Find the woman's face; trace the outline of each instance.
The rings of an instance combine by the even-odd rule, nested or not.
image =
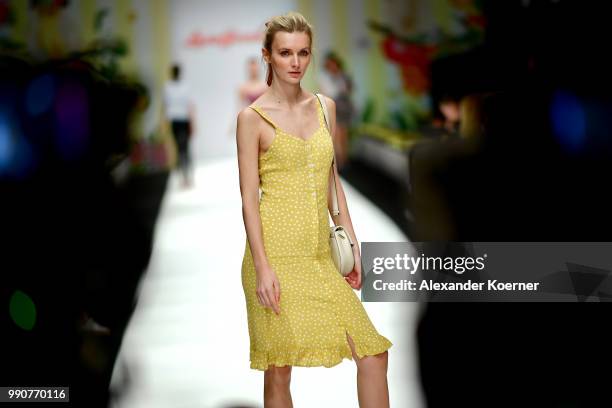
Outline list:
[[[271,54],[264,49],[264,57],[267,62],[271,63],[275,79],[285,82],[298,84],[304,75],[311,59],[311,43],[310,38],[307,33],[301,32],[295,32],[291,33],[280,31],[275,34],[271,48]]]

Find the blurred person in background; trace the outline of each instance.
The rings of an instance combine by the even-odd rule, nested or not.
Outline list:
[[[460,117],[461,115],[460,98],[449,94],[444,94],[435,105],[433,117],[431,121],[422,125],[420,131],[424,137],[431,139],[440,139],[455,138],[459,136]]]
[[[238,88],[238,108],[236,114],[253,103],[253,102],[267,90],[268,86],[264,80],[260,78],[260,68],[258,60],[255,56],[247,59],[247,79]],[[236,133],[236,124],[235,120],[232,120],[228,128],[228,137],[234,138]]]
[[[443,117],[434,121],[434,125],[439,131],[439,136],[446,137],[453,137],[458,136],[458,132],[460,123],[460,102],[457,98],[450,95],[445,95],[440,100],[438,106],[439,110]]]
[[[182,185],[184,188],[191,187],[194,181],[193,166],[190,148],[190,140],[196,132],[196,110],[189,86],[182,78],[181,73],[181,68],[178,64],[174,64],[171,68],[171,80],[166,83],[164,87],[164,115],[170,126],[176,144],[178,155],[177,167],[180,171],[182,178]]]
[[[333,142],[336,126],[336,105],[331,98],[323,97],[329,109],[331,133],[326,126],[322,105],[316,96],[302,88],[300,83],[311,60],[313,32],[310,25],[300,13],[289,13],[267,21],[262,53],[268,65],[267,83],[270,88],[248,108],[241,111],[237,120],[237,147],[243,215],[247,238],[242,266],[242,281],[246,302],[250,340],[250,368],[264,371],[264,404],[266,408],[292,406],[290,387],[292,366],[335,366],[347,358],[356,361],[358,397],[361,408],[384,408],[389,406],[387,375],[389,340],[377,332],[353,290],[361,287],[360,253],[348,209],[345,194],[333,163]],[[346,278],[339,274],[332,260],[328,241],[330,204],[328,200],[331,182],[336,182],[340,214],[332,216],[334,224],[343,226],[354,241],[355,268]]]
[[[349,131],[354,114],[354,108],[351,96],[353,87],[351,78],[345,71],[343,62],[335,52],[331,51],[326,54],[324,62],[324,70],[321,75],[319,86],[323,94],[328,95],[336,102],[336,120],[337,124],[336,133],[337,138],[334,141],[337,164],[340,171],[347,164],[349,148],[348,149]]]
[[[265,81],[262,80],[260,76],[260,67],[257,58],[252,57],[247,60],[248,78],[244,83],[240,85],[238,95],[239,93],[240,109],[247,107],[250,105],[267,90],[268,86]]]

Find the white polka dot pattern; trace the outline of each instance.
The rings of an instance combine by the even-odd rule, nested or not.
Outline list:
[[[275,137],[270,147],[259,159],[259,172],[262,192],[260,206],[264,246],[267,257],[280,282],[280,314],[276,315],[273,311],[259,304],[256,295],[256,275],[251,252],[247,240],[242,265],[242,283],[246,300],[250,341],[251,369],[265,370],[270,366],[333,366],[341,362],[343,358],[353,359],[346,337],[347,332],[353,340],[358,357],[382,353],[391,347],[392,343],[376,331],[356,294],[336,269],[331,258],[328,237],[329,231],[327,201],[328,183],[333,153],[332,142],[324,121],[322,110],[318,107],[319,129],[306,140],[282,131],[259,107],[250,106],[275,128]]]

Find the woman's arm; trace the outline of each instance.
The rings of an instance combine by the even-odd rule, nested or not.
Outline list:
[[[335,225],[342,225],[350,236],[355,245],[353,247],[353,251],[355,258],[355,268],[346,278],[348,283],[355,289],[361,289],[361,268],[360,247],[355,233],[353,227],[344,191],[338,173],[335,161],[329,173],[328,209],[332,215],[332,219]],[[328,113],[332,138],[335,138],[336,120],[336,106],[334,101],[330,97],[325,97]],[[339,214],[334,216],[332,210],[333,209],[332,202],[333,191],[331,188],[334,181],[333,175],[335,174],[336,188],[338,199],[338,206]]]
[[[261,220],[259,209],[259,174],[258,170],[259,142],[258,132],[252,130],[257,129],[257,113],[246,107],[238,114],[236,135],[239,171],[240,187],[242,199],[242,211],[245,228],[253,259],[257,277],[257,293],[260,304],[272,308],[277,314],[280,312],[278,304],[280,297],[280,286],[276,275],[269,264],[264,247]]]

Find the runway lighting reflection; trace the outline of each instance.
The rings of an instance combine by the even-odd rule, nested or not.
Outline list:
[[[58,89],[56,105],[56,121],[57,147],[59,152],[65,160],[71,160],[77,159],[83,154],[86,149],[88,144],[89,124],[89,111],[88,100],[86,91],[82,86],[73,83],[67,82]]]
[[[9,124],[4,115],[0,114],[0,175],[4,174],[8,169],[9,171],[13,158],[15,149],[14,142],[10,129]]]
[[[45,113],[51,108],[55,95],[55,86],[53,77],[50,75],[43,75],[33,80],[28,87],[26,94],[26,108],[28,113],[32,116],[36,116]]]
[[[16,325],[24,330],[31,331],[36,323],[36,308],[34,303],[30,297],[25,293],[17,289],[12,295],[9,302],[9,312],[12,319]]]
[[[581,101],[574,95],[568,92],[562,91],[558,91],[553,96],[550,108],[550,114],[553,133],[561,146],[567,153],[579,153],[584,149],[587,140],[585,111]]]

